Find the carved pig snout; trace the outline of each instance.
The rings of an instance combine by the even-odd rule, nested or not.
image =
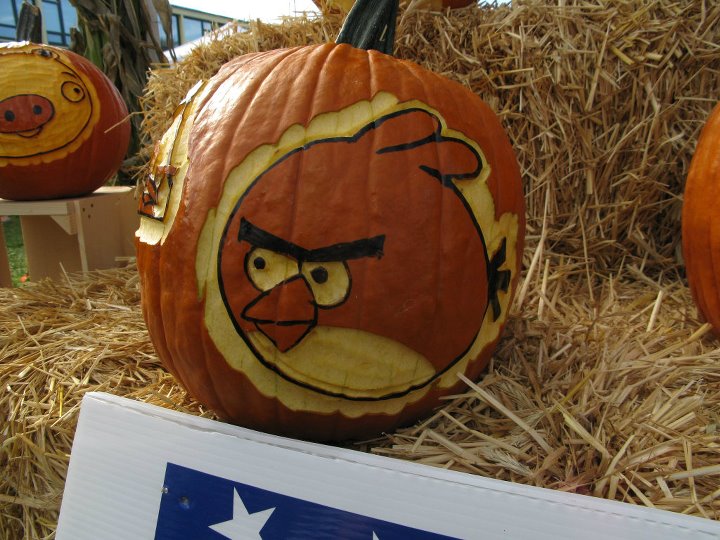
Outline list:
[[[10,97],[0,101],[0,133],[15,134],[26,137],[37,135],[44,125],[48,123],[54,115],[54,107],[50,100],[37,94],[23,94]]]

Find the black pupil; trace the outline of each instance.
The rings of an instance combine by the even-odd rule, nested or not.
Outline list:
[[[328,273],[327,269],[321,266],[316,268],[311,271],[311,275],[315,282],[320,283],[320,284],[325,283],[328,279]]]
[[[263,270],[266,266],[266,262],[264,258],[260,257],[256,257],[253,261],[253,264],[255,268],[259,270]]]
[[[11,122],[15,120],[15,115],[12,111],[8,110],[6,110],[4,114],[4,117],[6,121]]]
[[[35,105],[32,110],[35,115],[40,115],[42,112],[42,107],[39,105]]]
[[[51,53],[49,51],[45,50],[40,50],[39,54],[44,57],[50,57],[51,55]]]

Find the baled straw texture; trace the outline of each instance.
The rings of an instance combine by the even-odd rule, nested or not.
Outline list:
[[[516,1],[513,8],[472,8],[441,14],[404,11],[398,34],[398,54],[462,82],[484,97],[501,114],[522,163],[528,204],[529,233],[523,278],[506,334],[486,375],[418,425],[354,447],[367,451],[516,482],[581,493],[715,519],[720,518],[720,343],[700,321],[676,262],[681,187],[699,129],[718,93],[720,7],[705,2],[550,3]],[[10,538],[50,538],[54,532],[80,399],[86,391],[99,390],[199,415],[212,416],[190,398],[161,367],[150,344],[140,312],[136,272],[133,267],[0,292],[0,413],[3,419],[0,453],[0,530]],[[331,16],[321,20],[292,19],[279,26],[253,24],[251,33],[233,35],[200,48],[176,68],[153,71],[145,98],[147,132],[157,140],[173,110],[196,79],[212,75],[225,60],[250,51],[332,40],[341,22]]]

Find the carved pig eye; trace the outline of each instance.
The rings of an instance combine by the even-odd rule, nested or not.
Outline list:
[[[282,282],[298,274],[299,270],[297,261],[291,258],[264,248],[254,248],[247,254],[245,262],[245,270],[247,275],[254,286],[261,291],[268,291]]]
[[[32,50],[32,53],[42,57],[45,58],[58,58],[58,55],[53,51],[47,49],[41,48],[37,49]]]
[[[302,266],[302,274],[312,290],[317,305],[321,307],[333,307],[338,305],[345,301],[349,295],[351,282],[349,270],[345,262],[338,261],[336,262],[305,262]]]
[[[85,96],[85,92],[81,85],[75,82],[71,81],[67,81],[62,84],[61,89],[62,95],[68,100],[75,103],[81,101]]]

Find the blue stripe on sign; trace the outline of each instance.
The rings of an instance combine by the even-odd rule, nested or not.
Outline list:
[[[174,464],[167,463],[163,491],[155,533],[155,540],[244,540],[251,539],[274,540],[430,540],[450,539],[450,537],[330,507],[233,481]]]

